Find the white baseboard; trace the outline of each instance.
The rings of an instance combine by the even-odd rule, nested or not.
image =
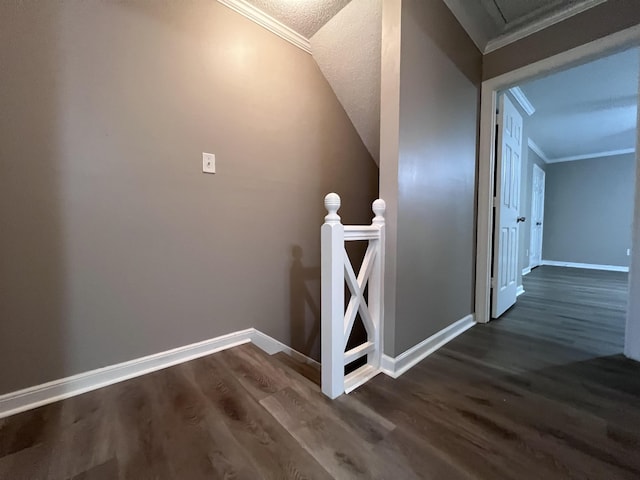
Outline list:
[[[251,342],[271,356],[272,355],[281,352],[283,352],[293,357],[300,362],[307,363],[319,367],[320,363],[313,359],[303,354],[281,342],[270,336],[252,327],[250,338]]]
[[[381,370],[369,365],[365,365],[345,377],[345,393],[348,394],[367,382],[381,372]]]
[[[517,288],[517,297],[518,297],[525,293],[525,291],[523,285],[519,285]]]
[[[476,324],[474,314],[470,314],[428,338],[394,358],[383,354],[381,368],[382,372],[394,378],[397,378],[428,356]]]
[[[575,268],[598,270],[608,271],[623,272],[629,272],[629,267],[624,266],[608,265],[591,264],[570,262],[554,261],[548,260],[543,260],[541,265],[549,266],[553,266]]]
[[[522,276],[525,276],[531,273],[532,269],[531,267],[527,267],[522,270]]]
[[[21,390],[0,395],[0,418],[5,417],[90,391],[208,355],[246,343],[252,342],[267,353],[272,354],[282,351],[309,363],[318,363],[271,337],[253,328],[237,332],[125,362],[97,369]]]

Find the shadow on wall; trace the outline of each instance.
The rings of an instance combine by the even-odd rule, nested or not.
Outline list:
[[[305,352],[319,354],[319,282],[313,279],[314,266],[320,265],[320,228],[324,218],[323,198],[330,190],[343,194],[345,223],[365,223],[372,218],[370,206],[377,192],[377,168],[312,57],[217,2],[194,0],[187,2],[78,2],[72,0],[56,2],[0,2],[0,63],[4,71],[0,89],[0,360],[0,394],[253,327]],[[200,154],[208,150],[220,157],[216,176],[201,174]],[[291,245],[300,246],[300,255],[292,263]]]
[[[320,361],[321,303],[321,266],[305,266],[303,260],[304,254],[302,247],[295,244],[291,249],[292,259],[289,275],[290,292],[289,296],[290,308],[290,329],[291,347],[315,359]],[[357,276],[367,249],[367,242],[348,242],[345,247],[349,258]],[[366,341],[367,333],[358,313],[347,347],[349,349]],[[344,291],[345,309],[351,297],[351,293],[345,282]],[[365,297],[366,299],[368,290],[365,287]]]
[[[59,130],[59,71],[57,67],[56,10],[47,2],[24,2],[19,9],[10,9],[0,16],[0,50],[0,64],[3,72],[0,90],[0,245],[0,394],[22,388],[32,384],[50,380],[52,375],[65,370],[66,296],[62,204],[65,200],[61,196],[61,173],[63,169]],[[40,9],[39,15],[21,15],[26,11]]]
[[[292,262],[290,270],[290,309],[291,347],[300,352],[304,352],[313,358],[320,359],[320,344],[319,340],[321,324],[320,303],[318,294],[321,276],[320,266],[305,267],[303,263],[303,249],[298,245],[293,245],[292,250]]]

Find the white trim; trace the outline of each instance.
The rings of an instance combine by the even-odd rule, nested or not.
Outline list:
[[[259,348],[268,354],[273,355],[280,352],[283,352],[293,357],[298,361],[312,365],[316,367],[320,367],[320,363],[313,359],[299,352],[270,336],[254,328],[251,328],[250,340]]]
[[[587,154],[571,156],[556,158],[547,160],[547,163],[556,163],[573,161],[607,157],[612,156],[628,154],[635,153],[636,149],[634,148],[626,148],[628,149],[610,150],[611,151],[597,152]]]
[[[525,293],[525,291],[523,285],[520,285],[517,287],[517,291],[516,296],[518,297]]]
[[[500,36],[494,39],[489,40],[483,52],[485,55],[524,38],[535,33],[567,19],[605,2],[607,0],[586,0],[579,4],[570,6],[549,16],[533,22],[522,27],[512,32]]]
[[[218,0],[218,2],[233,10],[292,44],[308,53],[311,53],[311,47],[309,39],[301,35],[297,32],[259,9],[245,0]]]
[[[477,323],[485,323],[490,320],[489,303],[490,290],[491,254],[493,217],[492,210],[493,206],[492,195],[494,186],[495,156],[495,131],[497,91],[519,84],[529,79],[557,71],[572,65],[586,62],[620,50],[640,44],[640,24],[607,36],[490,79],[483,81],[481,89],[480,140],[478,182],[478,201],[477,228],[475,314]],[[632,303],[640,300],[630,299]]]
[[[381,370],[376,368],[372,365],[365,365],[360,368],[345,378],[345,384],[344,393],[347,394],[353,391],[380,373],[381,373]]]
[[[525,276],[532,272],[532,268],[530,267],[525,267],[522,271],[522,276]]]
[[[509,88],[509,91],[525,112],[529,116],[533,115],[536,110],[526,95],[519,86]]]
[[[611,271],[620,272],[629,272],[629,267],[625,266],[609,265],[592,264],[571,262],[556,261],[546,260],[542,260],[542,265],[547,266],[563,267],[576,268],[596,270]]]
[[[529,148],[537,154],[545,163],[549,163],[549,159],[542,149],[530,138],[528,138],[528,144]]]
[[[107,386],[123,381],[208,355],[243,344],[251,342],[269,354],[273,354],[282,351],[308,363],[318,365],[315,361],[261,332],[252,328],[226,335],[117,364],[97,369],[6,394],[0,396],[0,418],[5,417]]]
[[[474,314],[470,314],[428,338],[394,358],[383,354],[381,365],[382,372],[391,377],[397,378],[428,356],[443,346],[475,325]]]

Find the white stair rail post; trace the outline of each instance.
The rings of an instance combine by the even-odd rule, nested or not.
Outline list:
[[[341,205],[339,196],[335,193],[329,193],[324,200],[324,204],[328,212],[321,230],[321,361],[322,365],[321,374],[322,393],[333,399],[344,393],[344,333],[343,329],[344,309],[344,227],[337,212]]]
[[[376,329],[374,342],[376,346],[376,350],[370,363],[378,370],[381,366],[383,351],[384,301],[384,277],[385,223],[384,215],[386,210],[386,205],[385,201],[381,199],[376,199],[372,205],[372,209],[375,216],[372,222],[372,226],[377,227],[379,231],[379,238],[377,242],[377,252],[375,262],[369,281],[370,302],[369,307],[373,321],[377,327]]]

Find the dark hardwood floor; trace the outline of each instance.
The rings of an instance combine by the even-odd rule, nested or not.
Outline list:
[[[395,381],[381,374],[356,392],[332,402],[320,395],[318,371],[282,354],[269,356],[249,344],[0,420],[0,478],[9,480],[32,479],[276,479],[373,478],[399,480],[418,478],[443,479],[640,479],[640,365],[621,356],[626,298],[626,274],[541,267],[525,278],[526,292],[502,319],[472,328]]]

